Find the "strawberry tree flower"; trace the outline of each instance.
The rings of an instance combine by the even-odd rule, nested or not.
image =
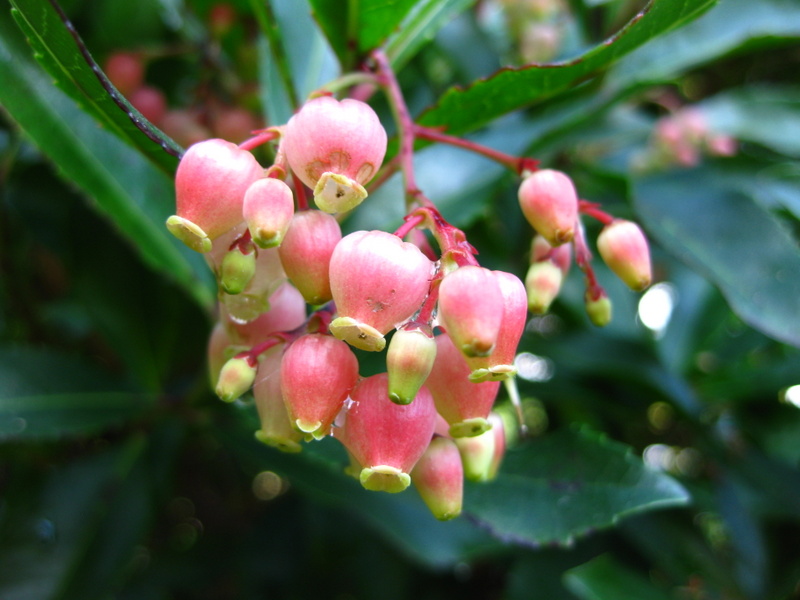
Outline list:
[[[286,125],[281,147],[291,168],[305,185],[314,190],[315,202],[320,209],[329,213],[349,211],[359,205],[366,197],[367,193],[363,186],[374,176],[380,167],[386,152],[387,140],[386,132],[372,108],[360,101],[351,99],[339,101],[329,96],[322,96],[306,102],[298,113],[293,116]]]
[[[167,227],[170,232],[192,249],[201,252],[208,252],[214,240],[243,221],[242,206],[245,193],[252,183],[263,176],[263,169],[250,152],[222,139],[210,139],[192,145],[183,156],[177,169],[175,182],[176,192],[176,214],[167,219]]]
[[[243,202],[243,216],[247,223],[253,242],[261,248],[270,248],[280,245],[288,228],[294,212],[294,204],[292,192],[288,185],[279,179],[273,178],[263,178],[252,183],[246,191]]]
[[[255,383],[252,390],[260,422],[260,429],[254,433],[257,440],[267,445],[289,453],[296,453],[301,451],[304,434],[293,427],[283,397],[281,385],[280,368],[282,360],[281,347],[275,347],[267,352],[258,365]]]
[[[446,437],[434,436],[425,452],[415,466],[411,474],[413,484],[432,513],[439,520],[450,520],[460,515],[463,502],[463,485],[464,475],[461,457],[457,446],[453,440]]]
[[[571,179],[565,174],[559,171],[544,168],[528,175],[521,184],[517,194],[522,212],[532,227],[552,245],[557,246],[572,240],[578,216],[578,196]]]
[[[332,294],[339,316],[331,322],[330,330],[333,335],[360,349],[380,352],[385,346],[385,334],[411,317],[418,309],[427,295],[434,268],[433,263],[421,253],[418,247],[386,232],[377,231],[358,231],[345,236],[337,245],[331,257],[329,274]]]
[[[649,247],[643,232],[637,224],[623,219],[615,219],[602,230],[597,240],[598,251],[606,264],[627,286],[636,291],[642,291],[650,285],[652,277]]]

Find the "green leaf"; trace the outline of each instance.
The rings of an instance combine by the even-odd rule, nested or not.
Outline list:
[[[722,292],[734,312],[751,326],[774,338],[800,347],[800,322],[797,318],[800,294],[800,251],[791,235],[771,213],[756,201],[761,173],[752,166],[733,161],[731,169],[716,166],[665,173],[637,180],[634,185],[635,205],[649,233],[669,252],[711,280]]]
[[[42,65],[62,89],[99,122],[121,139],[136,148],[167,173],[174,173],[182,148],[143,117],[113,86],[94,61],[72,25],[55,2],[48,0],[12,0],[14,18],[28,39]]]
[[[420,121],[424,126],[445,127],[450,134],[459,134],[476,129],[504,114],[554,96],[569,89],[590,78],[626,54],[668,30],[681,25],[697,16],[713,4],[716,0],[652,0],[647,7],[614,36],[586,53],[568,62],[548,65],[531,65],[519,68],[507,68],[486,79],[477,81],[465,89],[452,88],[446,92],[435,106],[423,114]]]
[[[628,600],[669,600],[672,596],[664,590],[658,588],[652,584],[643,576],[620,564],[608,555],[603,555],[578,567],[572,569],[564,575],[565,586],[573,593],[583,600],[617,600],[621,598]]]
[[[163,222],[174,210],[174,192],[171,180],[134,150],[106,131],[97,127],[97,123],[54,87],[43,72],[26,57],[25,42],[4,13],[0,18],[0,103],[45,155],[57,165],[64,176],[73,182],[89,195],[127,237],[132,240],[147,263],[181,284],[203,306],[210,306],[212,301],[208,271],[201,256],[187,249],[167,232]]]
[[[668,81],[683,72],[725,55],[754,40],[775,40],[781,38],[797,38],[800,34],[800,5],[794,0],[721,0],[718,5],[685,27],[658,38],[624,59],[610,72],[609,85],[622,87]]]
[[[437,32],[455,16],[473,4],[476,0],[420,0],[403,21],[399,27],[398,31],[389,38],[386,44],[386,53],[393,67],[397,70],[401,69],[416,53],[423,45],[431,41]]]
[[[627,447],[604,436],[585,431],[561,431],[530,442],[521,448],[508,453],[498,477],[493,483],[468,485],[465,491],[465,510],[500,538],[530,544],[570,544],[578,537],[596,529],[613,525],[623,517],[649,510],[682,505],[689,500],[687,492],[676,482],[665,474],[648,469]]]
[[[381,45],[391,33],[406,28],[400,24],[419,0],[349,0],[345,2],[338,0],[310,0],[315,17],[345,69],[355,68],[357,59]],[[428,2],[424,4],[442,4]]]
[[[110,427],[119,425],[153,407],[158,397],[154,394],[143,394],[125,387],[116,376],[78,357],[56,351],[18,346],[0,349],[0,441],[55,439],[72,436],[96,434]]]
[[[754,142],[791,157],[800,157],[800,88],[772,87],[744,87],[722,93],[702,102],[700,106],[708,121],[711,131],[730,135],[741,141]]]

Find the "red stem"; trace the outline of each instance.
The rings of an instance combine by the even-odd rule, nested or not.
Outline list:
[[[294,172],[292,172],[292,176],[295,188],[295,193],[297,200],[297,205],[298,211],[304,211],[309,209],[308,198],[307,200],[306,189],[304,183],[300,180]]]
[[[591,217],[597,220],[604,225],[609,225],[614,219],[614,217],[600,208],[600,204],[591,202],[584,200],[579,200],[579,209],[580,213]]]
[[[474,152],[493,160],[519,174],[525,171],[533,172],[537,170],[539,161],[530,158],[513,156],[488,147],[469,140],[446,134],[437,129],[414,124],[414,132],[417,137],[431,141],[442,143]]]
[[[246,140],[239,144],[239,148],[250,151],[257,147],[280,137],[280,131],[275,128],[269,128],[257,132],[255,136]]]

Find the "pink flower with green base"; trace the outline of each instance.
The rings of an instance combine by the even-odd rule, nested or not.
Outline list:
[[[176,174],[176,214],[167,220],[167,226],[170,232],[192,249],[203,253],[211,250],[211,242],[243,221],[242,205],[246,191],[252,183],[263,176],[263,169],[250,152],[222,139],[212,139],[195,144],[188,149],[180,161]]]
[[[304,439],[305,435],[293,427],[283,398],[281,386],[280,367],[282,360],[282,345],[270,350],[263,355],[258,367],[256,378],[253,388],[253,395],[260,422],[260,429],[255,432],[256,439],[265,444],[287,453],[299,453],[302,449],[301,443]]]
[[[288,122],[284,131],[281,147],[291,168],[306,186],[314,190],[315,203],[323,212],[334,213],[352,210],[366,198],[367,193],[363,186],[376,174],[386,153],[387,139],[386,133],[376,114],[369,105],[357,100],[347,99],[340,101],[328,96],[322,96],[309,101]]]
[[[284,353],[280,371],[281,386],[284,399],[291,423],[300,431],[318,439],[330,434],[332,424],[358,379],[358,360],[346,344],[328,335],[315,333],[304,335],[292,343]]]
[[[358,231],[344,237],[335,248],[330,263],[330,278],[332,295],[337,308],[338,317],[331,322],[330,330],[333,335],[360,349],[380,352],[385,346],[385,334],[413,316],[427,295],[435,266],[414,244],[404,242],[398,237],[383,231]]]
[[[518,192],[519,203],[524,215],[532,227],[552,245],[557,246],[572,240],[578,218],[578,196],[571,179],[565,174],[559,171],[544,168],[529,175],[523,181]]]
[[[425,387],[421,388],[414,401],[407,405],[394,404],[388,397],[388,375],[384,373],[362,379],[351,393],[352,404],[343,412],[342,426],[334,429],[334,434],[352,455],[357,465],[361,466],[359,480],[364,488],[372,491],[401,492],[409,486],[411,479],[410,472],[427,448],[433,434],[436,417],[436,410],[430,393]]]
[[[389,380],[388,389],[389,399],[398,404],[408,404],[414,399],[427,378],[434,364],[436,353],[436,344],[430,326],[411,323],[400,329],[394,334],[388,347],[387,356],[387,371]]]
[[[639,226],[631,221],[620,219],[615,219],[602,230],[597,240],[598,251],[606,264],[626,285],[635,291],[641,291],[647,288],[652,280],[652,273],[649,246],[644,234]]]
[[[243,202],[243,216],[247,223],[253,242],[261,248],[268,248],[275,247],[280,245],[292,219],[294,212],[294,202],[292,192],[288,185],[279,179],[271,178],[264,178],[253,182],[246,191]]]
[[[411,474],[413,484],[432,513],[439,520],[445,521],[458,517],[461,513],[463,502],[463,488],[464,476],[461,458],[458,448],[453,440],[445,437],[434,436],[425,452],[415,466]]]

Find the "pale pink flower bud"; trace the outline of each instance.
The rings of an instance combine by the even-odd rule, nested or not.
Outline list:
[[[210,242],[242,222],[242,204],[246,190],[256,180],[263,176],[263,170],[251,153],[221,139],[212,139],[195,144],[188,149],[180,161],[175,177],[176,195],[176,214],[167,220],[167,229],[191,248],[205,253],[211,249]]]
[[[384,373],[362,379],[351,393],[352,404],[344,411],[342,426],[334,430],[334,434],[344,445],[362,468],[359,478],[363,487],[373,491],[400,492],[407,488],[410,483],[410,472],[427,448],[433,434],[436,417],[436,412],[430,392],[423,386],[413,402],[407,405],[394,404],[388,397],[388,376]]]
[[[414,485],[425,503],[438,520],[450,520],[460,515],[463,502],[463,484],[464,476],[462,462],[458,448],[453,440],[443,437],[436,436],[431,441],[427,449],[414,468],[411,474]]]
[[[281,366],[281,385],[290,420],[296,428],[319,439],[329,434],[333,423],[358,378],[358,361],[348,346],[339,340],[323,334],[309,334],[301,337],[291,344],[284,354]]]
[[[223,304],[221,318],[224,322],[231,340],[240,345],[251,347],[266,340],[270,334],[283,331],[292,331],[304,323],[306,319],[306,304],[300,293],[288,282],[284,282],[269,298],[269,309],[254,320],[244,323],[230,317]]]
[[[524,331],[527,320],[527,309],[528,305],[525,285],[513,274],[501,271],[492,271],[494,276],[498,283],[503,299],[503,305],[502,318],[494,351],[487,357],[467,357],[467,363],[473,371],[469,377],[470,381],[477,382],[492,380],[501,381],[517,373],[514,363],[517,347]]]
[[[504,300],[499,284],[491,270],[478,266],[469,265],[459,268],[444,277],[439,288],[439,318],[453,342],[465,356],[488,356],[493,350],[497,340],[503,316]]]
[[[532,227],[552,245],[557,246],[572,240],[578,217],[578,196],[571,179],[565,174],[559,171],[546,169],[537,171],[525,178],[517,192],[522,212]]]
[[[226,402],[233,402],[249,390],[254,381],[256,373],[256,365],[252,364],[248,358],[243,358],[233,357],[227,361],[221,369],[215,390],[219,398]]]
[[[330,260],[330,279],[333,298],[336,304],[338,316],[329,326],[333,335],[362,350],[379,351],[385,347],[385,334],[411,317],[419,308],[428,292],[434,266],[414,244],[404,242],[391,233],[377,231],[358,231],[345,236],[336,247]]]
[[[652,280],[650,256],[648,243],[640,227],[631,221],[616,219],[602,230],[598,237],[597,242],[598,251],[606,264],[627,285],[633,290],[640,291],[648,287]]]
[[[465,438],[458,438],[454,440],[460,452],[464,471],[465,478],[471,481],[482,482],[490,481],[496,476],[505,453],[505,433],[502,419],[493,412],[489,418],[491,422],[491,428],[478,436]]]
[[[285,128],[281,146],[291,168],[306,185],[314,190],[315,202],[320,209],[329,213],[348,211],[356,207],[368,195],[363,185],[371,179],[380,167],[386,151],[387,138],[386,133],[375,112],[366,104],[357,100],[347,99],[340,101],[327,96],[310,100],[290,119]]]
[[[391,400],[398,404],[408,404],[414,399],[427,378],[433,366],[436,354],[436,344],[429,326],[417,324],[402,328],[395,333],[390,342],[387,351],[388,393]]]
[[[527,291],[528,307],[531,313],[538,315],[546,313],[552,303],[559,294],[564,277],[560,268],[548,260],[531,264],[525,278],[525,286]]]
[[[330,259],[336,246],[342,238],[341,228],[333,216],[317,210],[307,210],[296,213],[292,219],[289,228],[279,249],[280,258],[287,275],[309,304],[316,305],[324,304],[332,299],[329,271]]]
[[[454,437],[476,436],[490,428],[487,418],[491,410],[499,390],[500,381],[487,381],[473,384],[469,379],[472,370],[463,356],[447,334],[441,334],[435,338],[437,349],[436,357],[433,368],[426,381],[425,385],[433,396],[437,411],[449,424],[449,434]]]
[[[253,240],[260,248],[268,248],[280,245],[292,219],[294,212],[294,204],[292,192],[288,185],[279,179],[271,178],[263,178],[252,183],[245,194],[243,204],[243,216],[247,223]]]
[[[281,388],[280,367],[282,360],[282,348],[278,346],[265,353],[259,364],[255,382],[253,386],[253,394],[261,426],[255,434],[256,439],[265,444],[287,453],[296,453],[302,450],[300,443],[304,438],[304,434],[296,430],[292,425],[284,401]]]

